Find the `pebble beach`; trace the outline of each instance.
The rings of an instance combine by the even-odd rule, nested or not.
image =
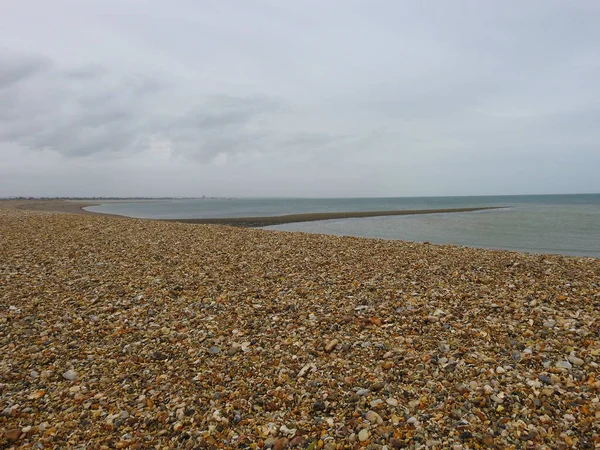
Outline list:
[[[328,449],[600,449],[600,259],[541,255],[437,245],[111,217],[0,208],[0,448],[41,448]]]

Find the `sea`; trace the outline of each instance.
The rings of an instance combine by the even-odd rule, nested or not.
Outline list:
[[[266,227],[275,230],[424,242],[545,254],[560,254],[600,258],[600,194],[571,194],[565,195],[479,196],[443,197],[353,198],[284,198],[174,199],[122,202],[109,202],[86,208],[91,211],[140,218],[164,219],[273,216],[302,213],[441,209],[471,207],[499,206],[504,208],[460,213],[440,213],[423,215],[367,217],[292,223]]]

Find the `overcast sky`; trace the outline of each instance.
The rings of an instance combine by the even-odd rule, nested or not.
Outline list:
[[[0,0],[0,196],[401,196],[600,192],[600,0],[521,0],[517,1],[281,0]]]

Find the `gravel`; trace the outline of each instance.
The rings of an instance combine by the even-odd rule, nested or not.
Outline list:
[[[600,265],[598,259],[528,254],[389,241],[107,217],[0,209],[0,448],[329,448],[493,448],[597,448],[600,444]]]

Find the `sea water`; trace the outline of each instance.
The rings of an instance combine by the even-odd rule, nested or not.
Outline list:
[[[186,199],[109,203],[87,208],[92,211],[141,218],[203,218],[272,216],[298,213],[438,209],[487,206],[503,206],[503,209],[478,211],[474,212],[341,219],[292,223],[267,227],[267,229],[403,240],[531,252],[600,257],[600,194],[579,194],[573,195],[446,197],[306,199],[302,198],[226,199]]]

